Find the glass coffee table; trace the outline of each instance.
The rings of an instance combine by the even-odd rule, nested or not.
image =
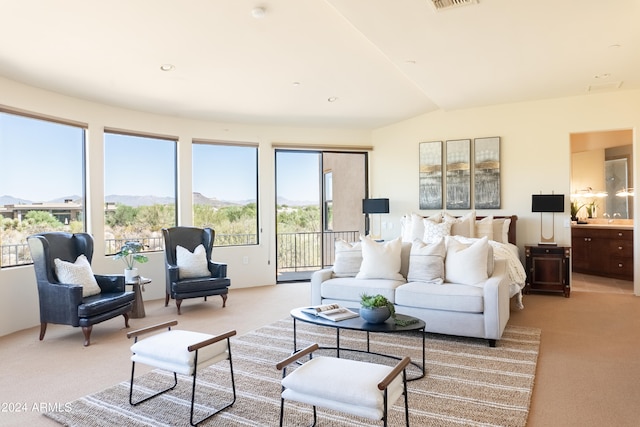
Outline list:
[[[297,343],[297,321],[303,322],[320,326],[332,327],[336,330],[336,347],[320,347],[324,349],[336,349],[336,357],[340,357],[340,352],[361,352],[392,359],[401,360],[402,357],[386,354],[371,351],[370,342],[370,333],[395,333],[413,331],[422,331],[422,363],[420,365],[412,360],[411,364],[419,369],[419,375],[410,377],[406,377],[408,381],[415,380],[424,377],[425,373],[425,322],[421,320],[411,316],[400,314],[396,314],[396,318],[404,324],[403,326],[396,325],[392,318],[381,324],[375,324],[369,323],[360,317],[356,317],[339,321],[333,321],[303,311],[304,307],[292,309],[290,314],[293,319],[293,353],[298,352]],[[340,342],[340,330],[350,330],[366,332],[366,350],[356,349],[341,347]],[[353,311],[358,312],[358,309],[348,308]]]

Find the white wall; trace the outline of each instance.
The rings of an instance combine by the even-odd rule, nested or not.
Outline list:
[[[540,238],[540,214],[531,213],[531,195],[539,192],[565,194],[566,212],[562,215],[555,215],[555,239],[560,244],[571,245],[570,229],[565,227],[564,222],[569,218],[570,172],[570,133],[603,130],[634,129],[634,159],[637,154],[637,138],[635,130],[640,127],[640,92],[611,93],[487,107],[456,111],[427,114],[373,131],[373,151],[370,162],[372,193],[390,198],[390,214],[383,220],[394,226],[383,230],[383,237],[390,238],[400,235],[400,219],[404,213],[418,212],[418,147],[420,142],[501,136],[501,168],[502,208],[494,211],[478,211],[478,214],[518,215],[517,229],[518,245],[521,249],[525,244],[538,242]],[[640,274],[636,274],[634,287],[636,295],[640,295]],[[640,272],[640,251],[635,251],[635,271]],[[640,233],[636,232],[634,246],[639,247]],[[638,188],[638,173],[634,170],[634,187]],[[545,237],[550,226],[545,220]],[[639,203],[636,197],[634,201],[636,213]]]
[[[478,212],[482,214],[518,214],[518,246],[538,242],[540,235],[540,216],[530,212],[531,195],[540,191],[570,194],[570,155],[569,134],[577,132],[640,128],[640,92],[602,94],[427,114],[370,132],[364,131],[254,126],[189,120],[154,115],[105,106],[51,93],[0,78],[1,102],[7,106],[89,123],[89,158],[91,173],[89,183],[90,231],[97,236],[103,235],[102,215],[103,201],[102,130],[104,126],[179,136],[179,191],[181,224],[189,224],[191,220],[190,147],[192,138],[259,142],[261,244],[253,247],[215,248],[214,259],[229,263],[229,273],[234,287],[247,287],[275,283],[274,240],[274,159],[271,142],[373,145],[375,150],[370,154],[370,195],[390,198],[390,213],[382,220],[394,228],[383,228],[383,238],[400,235],[400,219],[403,214],[418,211],[418,142],[493,136],[501,136],[502,206],[500,210]],[[38,303],[33,267],[26,266],[0,269],[0,336],[39,324]],[[152,254],[150,262],[139,266],[142,274],[151,278],[154,282],[146,288],[145,299],[162,298],[165,285],[162,254]],[[123,267],[100,252],[103,245],[97,244],[94,259],[94,269],[99,273],[118,272]],[[556,215],[556,240],[562,244],[570,244],[570,230],[563,227],[564,219],[569,217],[568,196],[566,215]],[[640,251],[635,251],[635,269],[640,272]],[[640,274],[636,274],[635,293],[640,296]],[[640,247],[640,233],[635,232],[634,247]],[[633,187],[637,188],[640,174],[635,171]],[[242,265],[242,256],[249,256],[249,265]],[[634,158],[637,151],[637,137],[634,131]],[[635,211],[639,212],[639,201],[635,200]],[[36,174],[25,167],[25,173]]]
[[[93,268],[97,273],[120,273],[123,269],[122,263],[104,256],[104,246],[100,237],[104,235],[103,214],[104,187],[103,178],[103,128],[107,127],[159,134],[178,136],[178,179],[179,221],[181,225],[190,225],[192,220],[191,197],[191,142],[193,138],[229,141],[259,142],[259,199],[260,245],[253,246],[214,248],[214,260],[228,263],[228,272],[234,288],[257,286],[275,283],[275,226],[274,152],[271,146],[272,142],[306,144],[370,145],[370,131],[237,125],[229,123],[198,121],[149,114],[102,105],[56,94],[0,78],[0,103],[6,106],[51,116],[88,123],[88,159],[90,174],[87,184],[89,230],[96,238]],[[30,265],[0,269],[0,336],[40,324],[34,268]],[[149,262],[138,266],[142,275],[152,279],[152,283],[146,286],[145,299],[164,298],[164,261],[162,253],[152,253]],[[38,179],[38,171],[31,171],[25,164],[25,176]],[[249,264],[241,263],[244,256],[249,258]]]

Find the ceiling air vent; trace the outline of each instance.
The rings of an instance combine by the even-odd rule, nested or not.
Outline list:
[[[431,0],[434,6],[437,11],[445,10],[456,7],[474,4],[478,4],[478,0]]]

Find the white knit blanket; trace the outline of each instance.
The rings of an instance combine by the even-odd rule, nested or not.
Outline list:
[[[524,287],[526,280],[526,272],[517,254],[517,249],[514,245],[502,243],[490,240],[489,242],[493,249],[495,259],[502,259],[506,260],[508,273],[511,283],[510,297],[517,295],[517,303],[519,308],[524,308],[522,301],[522,290]]]

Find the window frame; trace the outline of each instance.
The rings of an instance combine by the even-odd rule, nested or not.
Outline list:
[[[177,226],[179,216],[178,193],[178,177],[178,149],[179,137],[170,135],[121,129],[119,128],[105,127],[103,131],[103,151],[106,150],[107,142],[107,135],[114,135],[137,138],[144,138],[158,140],[167,141],[172,143],[173,183],[174,212],[173,226]],[[160,252],[164,250],[164,243],[162,235],[155,238],[142,236],[136,239],[148,247],[140,252],[148,253],[155,252]],[[119,251],[121,245],[116,243],[120,240],[125,241],[129,239],[115,239],[113,247],[110,248],[105,235],[104,240],[104,248],[106,256],[112,256]],[[107,226],[107,209],[108,203],[106,200],[107,195],[105,188],[103,204],[104,208],[103,213],[103,225],[106,232]],[[103,162],[103,187],[106,187],[106,181],[107,166],[104,162],[107,156],[104,156]],[[149,243],[152,239],[157,240],[159,243],[154,250]]]

